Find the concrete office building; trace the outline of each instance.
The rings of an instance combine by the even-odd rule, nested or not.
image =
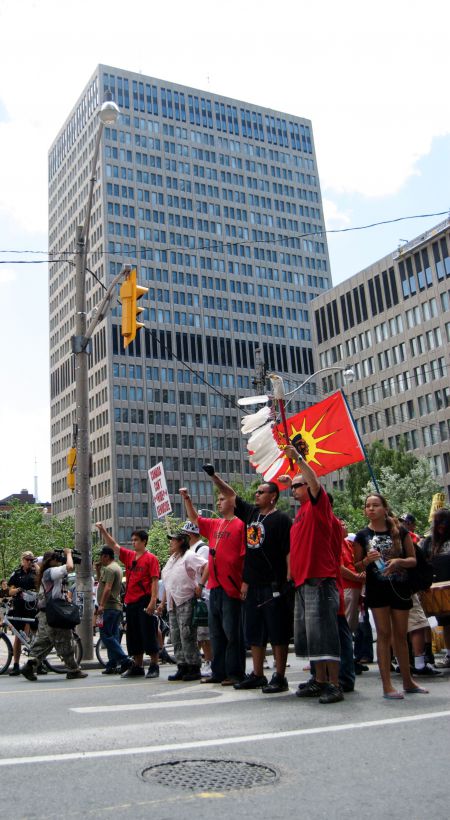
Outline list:
[[[428,459],[434,476],[442,484],[450,499],[450,392],[449,379],[450,357],[450,218],[404,245],[399,249],[320,296],[313,302],[315,342],[319,368],[343,363],[355,371],[356,380],[345,390],[361,436],[366,445],[378,440],[393,449],[403,436],[407,449]],[[320,388],[321,393],[339,386],[340,374],[332,372],[323,376]]]
[[[87,280],[88,314],[97,306],[106,286],[125,263],[137,266],[139,282],[150,289],[142,301],[145,328],[124,352],[120,330],[120,308],[115,308],[95,331],[89,374],[93,517],[102,519],[125,541],[133,525],[147,525],[153,516],[146,469],[163,460],[176,515],[183,513],[175,492],[180,485],[188,485],[199,507],[213,506],[212,486],[199,467],[211,459],[226,477],[251,476],[234,400],[253,391],[257,346],[261,347],[267,368],[288,375],[297,384],[313,371],[310,301],[331,284],[312,128],[309,120],[106,66],[98,66],[49,150],[49,250],[54,255],[49,274],[51,405],[52,501],[55,515],[69,515],[74,501],[66,485],[66,453],[72,443],[74,414],[74,365],[70,343],[74,330],[75,292],[74,254],[76,226],[83,223],[100,105],[109,91],[122,112],[117,126],[104,128],[91,219]],[[305,392],[296,408],[312,401]]]

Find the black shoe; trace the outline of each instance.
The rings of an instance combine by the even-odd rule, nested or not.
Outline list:
[[[138,666],[133,663],[125,672],[121,674],[121,678],[125,678],[140,677],[145,676],[145,672],[143,667]]]
[[[115,667],[106,667],[102,672],[103,675],[110,675],[117,674],[120,672],[119,668]]]
[[[35,665],[30,660],[20,669],[20,673],[26,677],[30,681],[37,681],[37,676],[35,670]]]
[[[299,683],[298,688],[298,690],[301,690],[309,686],[315,679],[312,675],[308,680],[303,682]]]
[[[164,648],[160,650],[159,655],[160,662],[163,663],[176,664],[176,660],[175,657],[171,656],[165,648]]]
[[[155,678],[159,678],[160,673],[158,664],[150,664],[146,676],[146,678],[154,679]]]
[[[195,681],[200,680],[202,676],[201,673],[201,667],[198,665],[190,665],[183,676],[183,681],[189,682],[190,681]]]
[[[213,675],[209,675],[211,676],[203,677],[199,680],[201,684],[221,684],[224,679]]]
[[[369,671],[369,667],[367,665],[359,663],[360,662],[355,661],[354,664],[355,675],[360,675],[364,672]]]
[[[70,680],[75,679],[83,679],[88,677],[88,673],[83,671],[81,669],[77,669],[73,670],[67,671],[66,678]]]
[[[40,663],[37,668],[35,672],[39,675],[46,675],[48,674],[48,670],[44,663]]]
[[[296,692],[296,696],[302,698],[312,698],[321,696],[327,684],[317,682],[313,677],[303,686],[298,688]]]
[[[121,662],[120,666],[119,671],[121,675],[127,671],[134,666],[134,662],[132,658],[128,658]]]
[[[340,689],[345,693],[353,692],[354,690],[354,685],[345,684],[339,683]]]
[[[10,677],[11,676],[20,676],[21,673],[20,666],[19,664],[14,664],[13,667],[13,669],[8,673]]]
[[[168,676],[168,681],[181,681],[184,679],[184,675],[186,674],[188,670],[188,666],[184,664],[179,664],[177,670],[174,674]]]
[[[443,672],[440,671],[434,668],[431,665],[427,664],[421,669],[414,669],[413,676],[434,677],[443,677]]]
[[[331,683],[325,685],[322,693],[319,698],[319,703],[326,704],[339,702],[345,699],[341,688]]]
[[[268,685],[267,677],[263,675],[261,676],[256,675],[253,671],[250,674],[246,675],[242,681],[233,684],[233,687],[237,690],[244,690],[261,688]]]
[[[272,677],[270,682],[262,687],[262,692],[268,694],[281,693],[289,690],[288,680],[282,675],[275,672]]]

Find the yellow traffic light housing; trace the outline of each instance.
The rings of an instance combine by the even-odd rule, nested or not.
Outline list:
[[[145,325],[137,320],[138,315],[143,312],[144,308],[139,307],[137,304],[138,299],[148,292],[148,288],[137,284],[137,268],[133,268],[127,276],[120,289],[120,297],[122,305],[122,312],[121,333],[123,337],[123,343],[125,348],[134,340],[138,329]]]
[[[67,456],[67,465],[68,469],[67,476],[67,485],[70,490],[75,491],[75,481],[76,463],[77,451],[75,447],[69,449]]]

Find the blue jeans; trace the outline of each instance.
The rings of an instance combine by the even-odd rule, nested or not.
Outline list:
[[[219,679],[232,678],[240,681],[245,675],[245,650],[243,636],[241,608],[241,600],[228,596],[221,586],[210,590],[209,626],[213,655],[211,666],[213,676]]]
[[[103,616],[103,625],[100,629],[100,637],[107,651],[108,657],[107,668],[114,668],[129,658],[120,646],[120,626],[122,618],[122,611],[109,609],[104,611]]]

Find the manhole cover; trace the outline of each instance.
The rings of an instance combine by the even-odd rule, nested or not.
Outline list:
[[[250,788],[257,786],[272,785],[279,778],[276,770],[268,766],[252,762],[209,759],[187,759],[162,763],[148,767],[142,771],[143,779],[148,782],[155,782],[160,785],[193,791],[222,791],[226,790]]]

